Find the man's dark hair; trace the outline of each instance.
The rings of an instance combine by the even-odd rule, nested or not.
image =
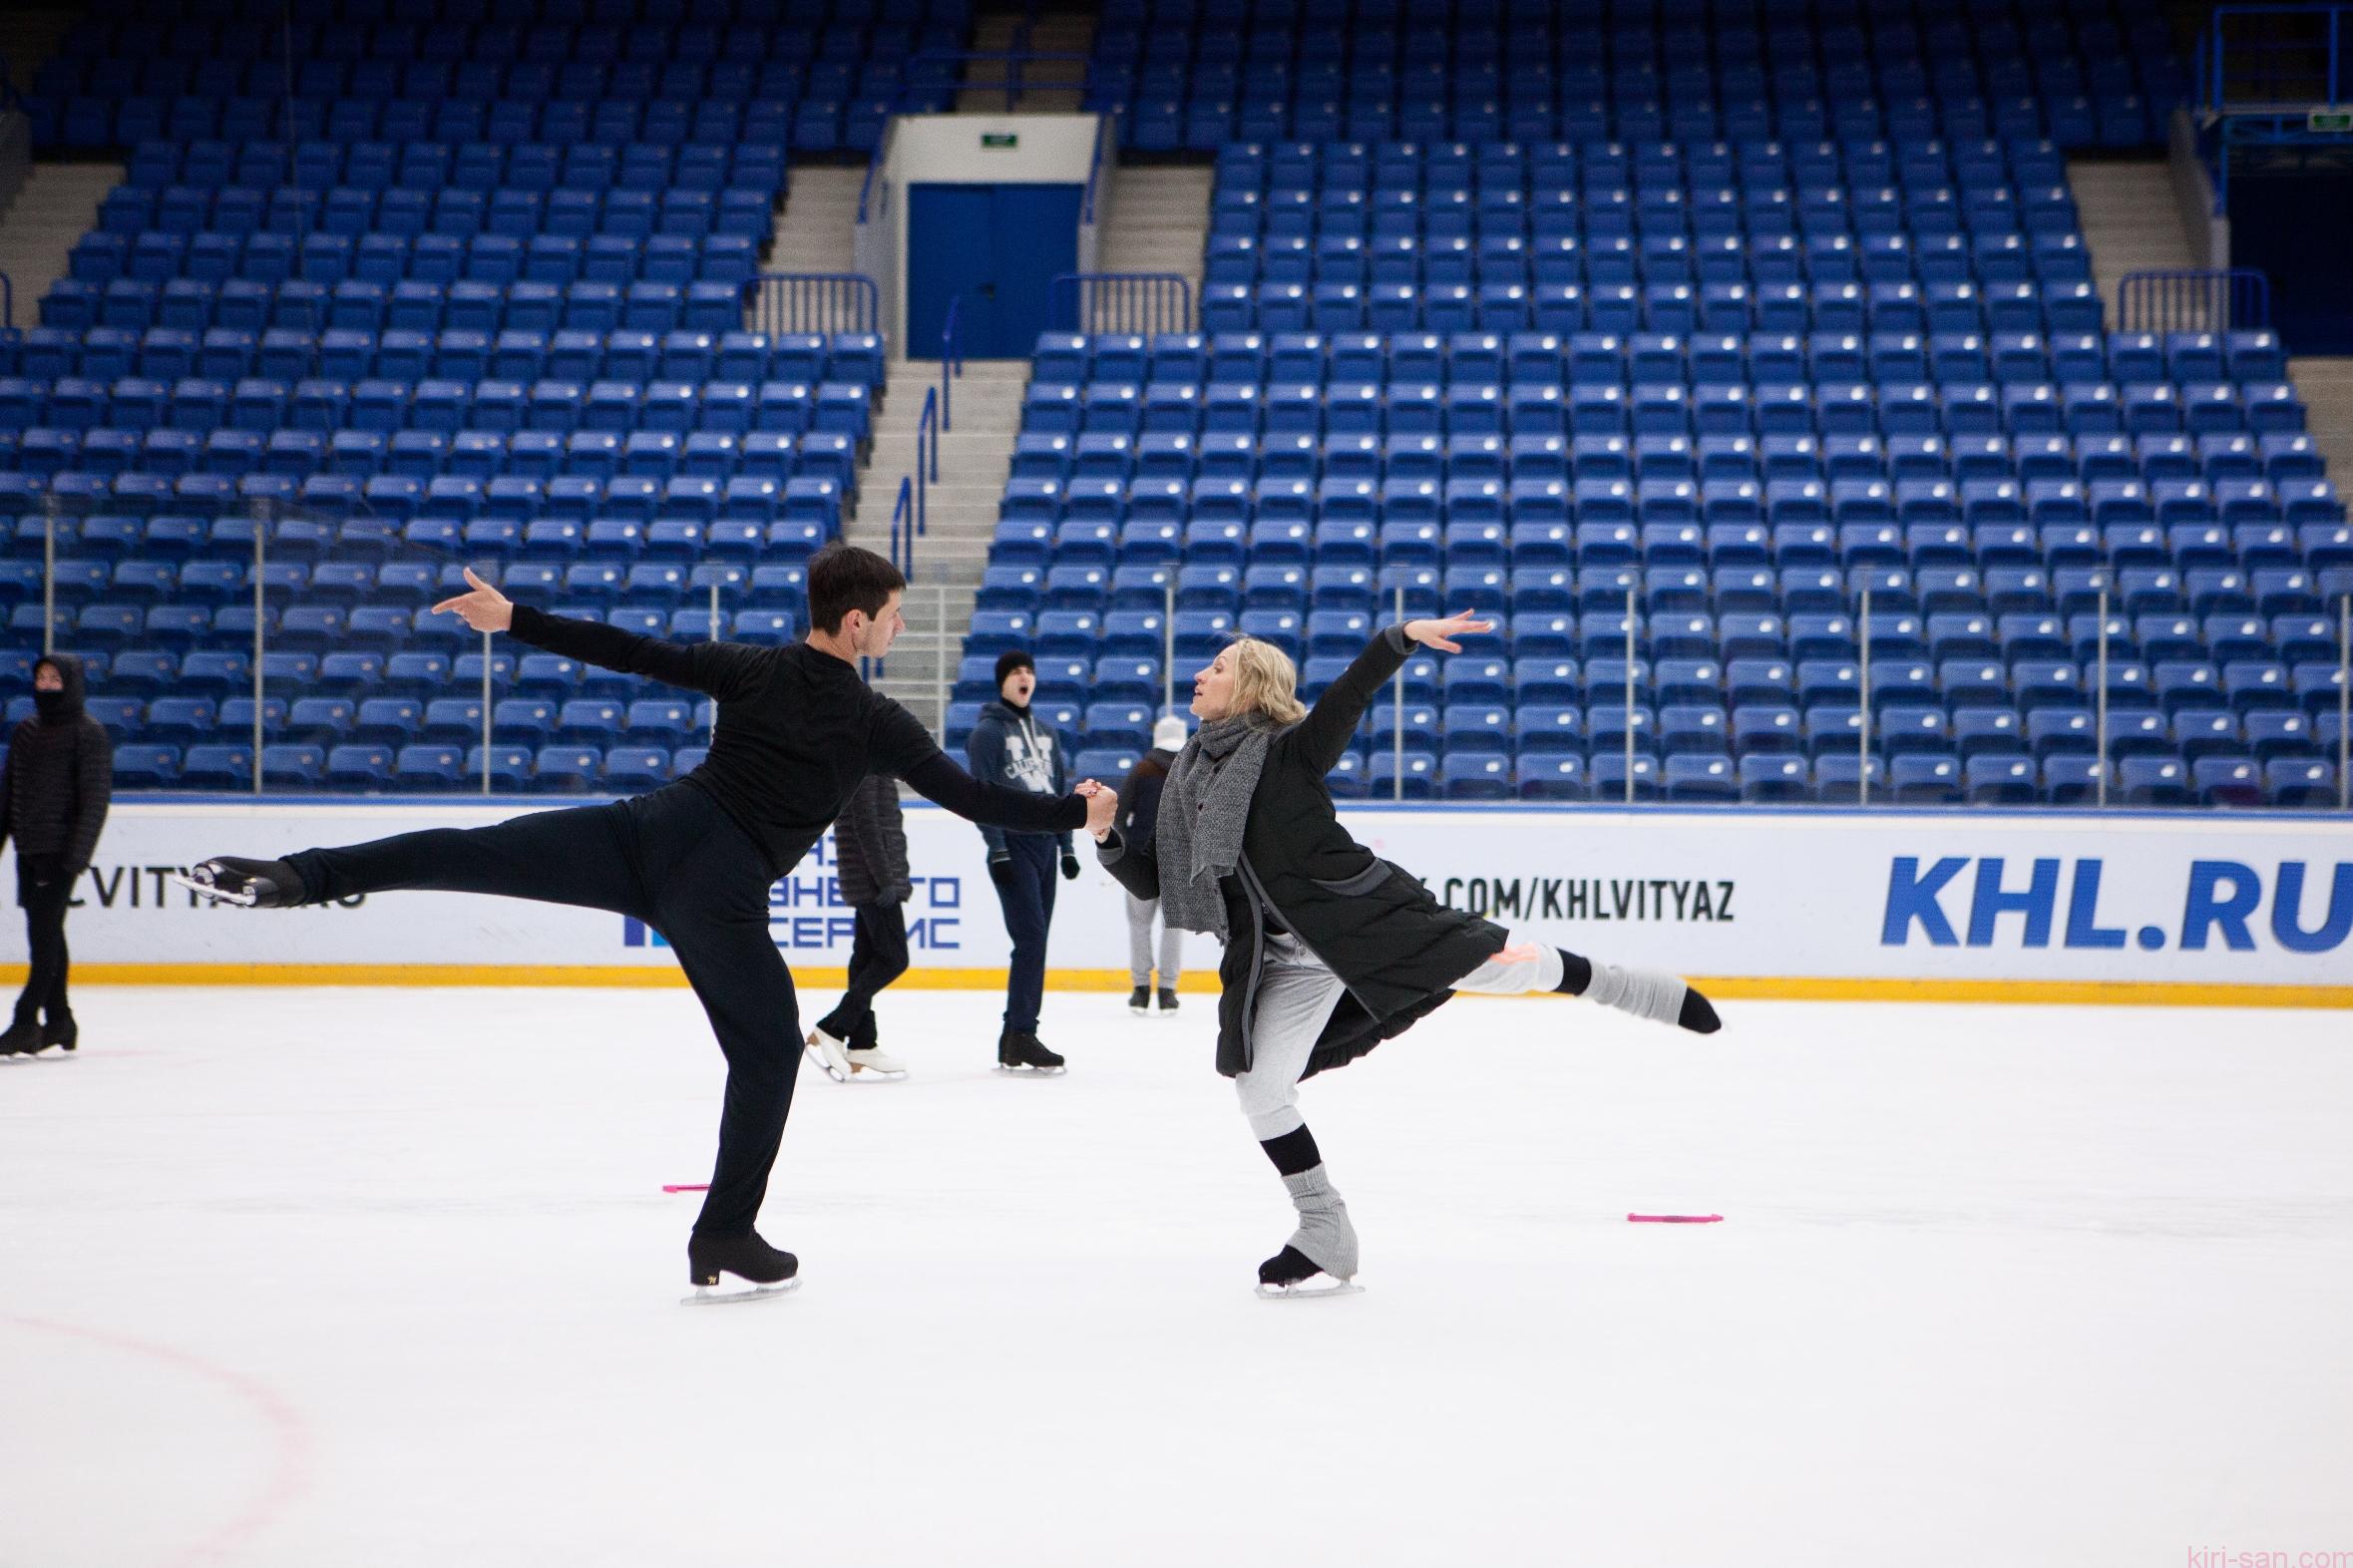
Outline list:
[[[807,570],[807,587],[812,627],[827,634],[838,631],[847,613],[855,608],[877,617],[893,592],[905,589],[906,580],[889,560],[870,551],[837,541],[826,546],[810,560]]]

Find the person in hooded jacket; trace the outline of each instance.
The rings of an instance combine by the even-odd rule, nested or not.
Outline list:
[[[996,891],[1010,945],[1006,998],[997,1050],[1000,1068],[1048,1073],[1063,1071],[1065,1058],[1045,1047],[1038,1037],[1047,939],[1055,901],[1054,875],[1057,862],[1063,879],[1075,881],[1080,869],[1067,832],[1027,833],[981,825],[987,855],[987,870]],[[1055,729],[1039,721],[1030,707],[1036,684],[1033,660],[1024,650],[1007,650],[994,665],[1000,700],[985,705],[967,743],[969,765],[975,778],[1006,789],[1042,795],[1061,795],[1065,781],[1065,756]]]
[[[853,790],[834,826],[836,866],[843,897],[854,911],[854,933],[845,993],[835,1009],[814,1025],[806,1043],[835,1082],[846,1082],[861,1072],[889,1079],[905,1076],[905,1064],[879,1049],[873,998],[909,969],[909,952],[904,907],[913,892],[906,835],[897,778],[874,773]]]
[[[34,666],[35,715],[15,726],[0,774],[0,844],[13,839],[18,861],[18,901],[26,916],[30,971],[9,1028],[0,1037],[0,1054],[31,1054],[55,1046],[71,1051],[78,1046],[78,1028],[68,998],[69,954],[64,927],[73,887],[91,862],[111,801],[113,745],[104,726],[85,712],[85,673],[79,658],[51,653]]]
[[[1187,739],[1187,727],[1182,716],[1170,711],[1155,723],[1152,749],[1132,767],[1120,790],[1114,824],[1125,839],[1149,844],[1155,835],[1158,807],[1168,770]],[[1154,953],[1152,929],[1160,907],[1157,899],[1142,899],[1129,892],[1125,898],[1130,940],[1131,1010],[1144,1015],[1153,1007]],[[1177,1012],[1183,932],[1162,919],[1157,958],[1159,1011],[1165,1016]]]
[[[1311,1295],[1350,1290],[1360,1261],[1357,1235],[1297,1103],[1301,1079],[1352,1060],[1409,1027],[1461,990],[1504,994],[1559,990],[1707,1034],[1720,1024],[1706,997],[1674,976],[1616,968],[1514,935],[1478,917],[1439,904],[1410,872],[1373,856],[1340,825],[1325,776],[1345,752],[1365,710],[1417,645],[1459,652],[1456,636],[1490,630],[1492,623],[1461,614],[1383,627],[1310,710],[1297,699],[1294,665],[1276,646],[1238,637],[1195,677],[1192,710],[1203,722],[1169,769],[1152,840],[1126,838],[1113,822],[1095,831],[1099,860],[1134,897],[1158,897],[1171,927],[1208,932],[1223,941],[1217,1070],[1235,1080],[1243,1115],[1289,1191],[1301,1223],[1281,1252],[1260,1266],[1261,1295]]]

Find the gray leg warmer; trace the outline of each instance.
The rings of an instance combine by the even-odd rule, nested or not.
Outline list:
[[[1658,1022],[1677,1024],[1688,988],[1684,980],[1673,975],[1596,963],[1592,963],[1592,980],[1583,992],[1583,998]]]
[[[1330,1276],[1344,1281],[1353,1279],[1359,1268],[1359,1244],[1344,1201],[1331,1184],[1325,1166],[1320,1164],[1307,1171],[1283,1178],[1302,1221],[1288,1243]]]

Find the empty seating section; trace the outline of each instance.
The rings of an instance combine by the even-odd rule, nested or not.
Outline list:
[[[1387,793],[1403,728],[1406,794],[1618,798],[1633,723],[1638,794],[1691,800],[1854,798],[1867,702],[1874,793],[1906,801],[2078,801],[2096,796],[2095,669],[2106,602],[2112,800],[2334,804],[2340,600],[2353,590],[2353,531],[2319,463],[2269,334],[2171,337],[1984,331],[1952,333],[1263,332],[1042,338],[957,699],[984,700],[994,652],[1016,642],[1038,653],[1043,700],[1110,751],[1140,748],[1172,643],[1179,686],[1236,631],[1268,638],[1300,660],[1309,694],[1324,687],[1402,597],[1409,616],[1468,606],[1495,616],[1499,633],[1458,657],[1409,664],[1404,712],[1378,707],[1337,787]],[[1915,375],[1941,357],[1968,367],[1967,383],[1868,379],[1875,358]],[[2210,386],[2173,377],[2235,366],[2263,379]],[[2091,379],[2048,382],[2060,362]]]
[[[1881,799],[2068,802],[2098,796],[2095,662],[2106,645],[2111,799],[2333,804],[2340,600],[2353,589],[2353,542],[2272,334],[2107,333],[2054,141],[1890,136],[1871,126],[1857,139],[1708,143],[1232,143],[1219,150],[1200,336],[1041,338],[961,697],[979,697],[995,638],[1033,643],[1047,692],[1112,748],[1141,744],[1129,704],[1152,699],[1167,646],[1182,677],[1237,630],[1284,645],[1320,690],[1385,613],[1476,607],[1502,622],[1491,651],[1409,666],[1404,711],[1381,707],[1338,787],[1473,798],[1621,796],[1632,726],[1635,792],[1685,800],[1853,798],[1867,773]]]
[[[2146,147],[2163,142],[2165,117],[2182,95],[2182,73],[2162,14],[2126,0],[1815,0],[1806,6],[1742,0],[1459,0],[1443,7],[1374,0],[1109,0],[1096,34],[1087,105],[1122,112],[1125,140],[1138,150],[1214,152],[1230,141],[1597,142],[1706,144],[1735,141],[1908,138],[2053,140],[2065,146]]]
[[[804,610],[803,563],[841,527],[886,372],[879,335],[746,332],[745,295],[768,244],[788,152],[866,148],[893,107],[946,106],[954,67],[915,56],[963,48],[970,16],[960,0],[869,6],[722,0],[324,0],[284,6],[138,0],[97,6],[45,68],[30,110],[46,144],[129,147],[127,172],[29,327],[0,334],[0,603],[12,667],[42,646],[45,512],[56,512],[55,644],[88,656],[133,784],[248,788],[254,781],[251,651],[257,615],[266,639],[259,773],[265,786],[476,788],[486,766],[504,786],[634,789],[689,768],[708,739],[708,715],[564,660],[498,653],[489,661],[493,750],[484,752],[482,643],[429,604],[460,585],[460,561],[548,606],[660,635],[789,641]]]
[[[1850,801],[2334,806],[2353,533],[2270,332],[2124,334],[2105,321],[2065,171],[2071,150],[2157,146],[2182,81],[2161,17],[2122,0],[1108,0],[1085,89],[1137,151],[1215,156],[1198,334],[1041,337],[993,541],[945,722],[961,746],[1006,646],[1034,653],[1041,709],[1077,740],[1079,772],[1114,777],[1142,751],[1169,693],[1238,632],[1284,647],[1313,699],[1389,616],[1471,607],[1500,623],[1457,657],[1411,659],[1333,776],[1336,794],[1495,800]],[[879,336],[743,329],[791,155],[871,151],[891,112],[950,107],[972,19],[961,0],[105,0],[40,70],[27,106],[43,146],[126,149],[128,171],[28,326],[0,333],[0,682],[22,693],[45,634],[84,657],[128,787],[638,790],[694,767],[710,739],[709,705],[552,655],[486,641],[430,609],[472,564],[522,598],[655,635],[787,642],[802,629],[805,560],[841,527],[885,377]]]
[[[278,170],[294,148],[296,184],[316,192],[335,183],[302,168],[299,145],[319,140],[400,149],[440,147],[463,179],[471,149],[750,146],[810,154],[872,151],[890,113],[949,108],[971,19],[966,0],[902,0],[886,5],[769,0],[117,0],[93,7],[39,71],[26,104],[38,146],[135,148],[152,142],[222,148],[239,164],[258,147],[261,168]]]

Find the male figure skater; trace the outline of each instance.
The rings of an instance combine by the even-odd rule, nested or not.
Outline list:
[[[85,673],[79,659],[52,653],[34,665],[35,714],[15,727],[0,775],[0,844],[14,838],[17,847],[19,904],[25,912],[30,970],[9,1027],[0,1036],[0,1054],[35,1054],[53,1046],[74,1051],[79,1037],[67,992],[69,962],[65,925],[73,887],[90,863],[110,805],[113,746],[105,727],[85,711]]]
[[[836,865],[843,896],[854,912],[854,936],[845,993],[833,1011],[813,1026],[806,1042],[830,1077],[844,1083],[861,1073],[880,1078],[904,1078],[906,1066],[880,1049],[873,1005],[875,996],[909,969],[909,953],[904,905],[913,893],[903,815],[895,778],[875,773],[858,785],[835,824]]]
[[[732,1273],[761,1293],[796,1283],[797,1259],[764,1243],[753,1228],[788,1114],[802,1043],[791,977],[769,931],[768,888],[806,854],[869,772],[889,771],[957,814],[1032,832],[1066,831],[1090,820],[1108,825],[1116,796],[1091,782],[1056,800],[982,785],[947,760],[915,717],[860,679],[857,658],[882,658],[901,629],[904,578],[880,555],[836,543],[808,566],[811,630],[806,641],[784,649],[722,641],[670,642],[514,603],[469,571],[471,591],[437,603],[478,631],[505,632],[532,646],[704,693],[719,703],[709,758],[681,781],[611,804],[532,814],[485,828],[431,830],[267,861],[219,857],[194,868],[189,885],[214,899],[273,909],[399,889],[485,893],[612,911],[640,919],[668,940],[710,1020],[729,1067],[714,1175],[688,1245],[691,1277],[699,1294]]]

